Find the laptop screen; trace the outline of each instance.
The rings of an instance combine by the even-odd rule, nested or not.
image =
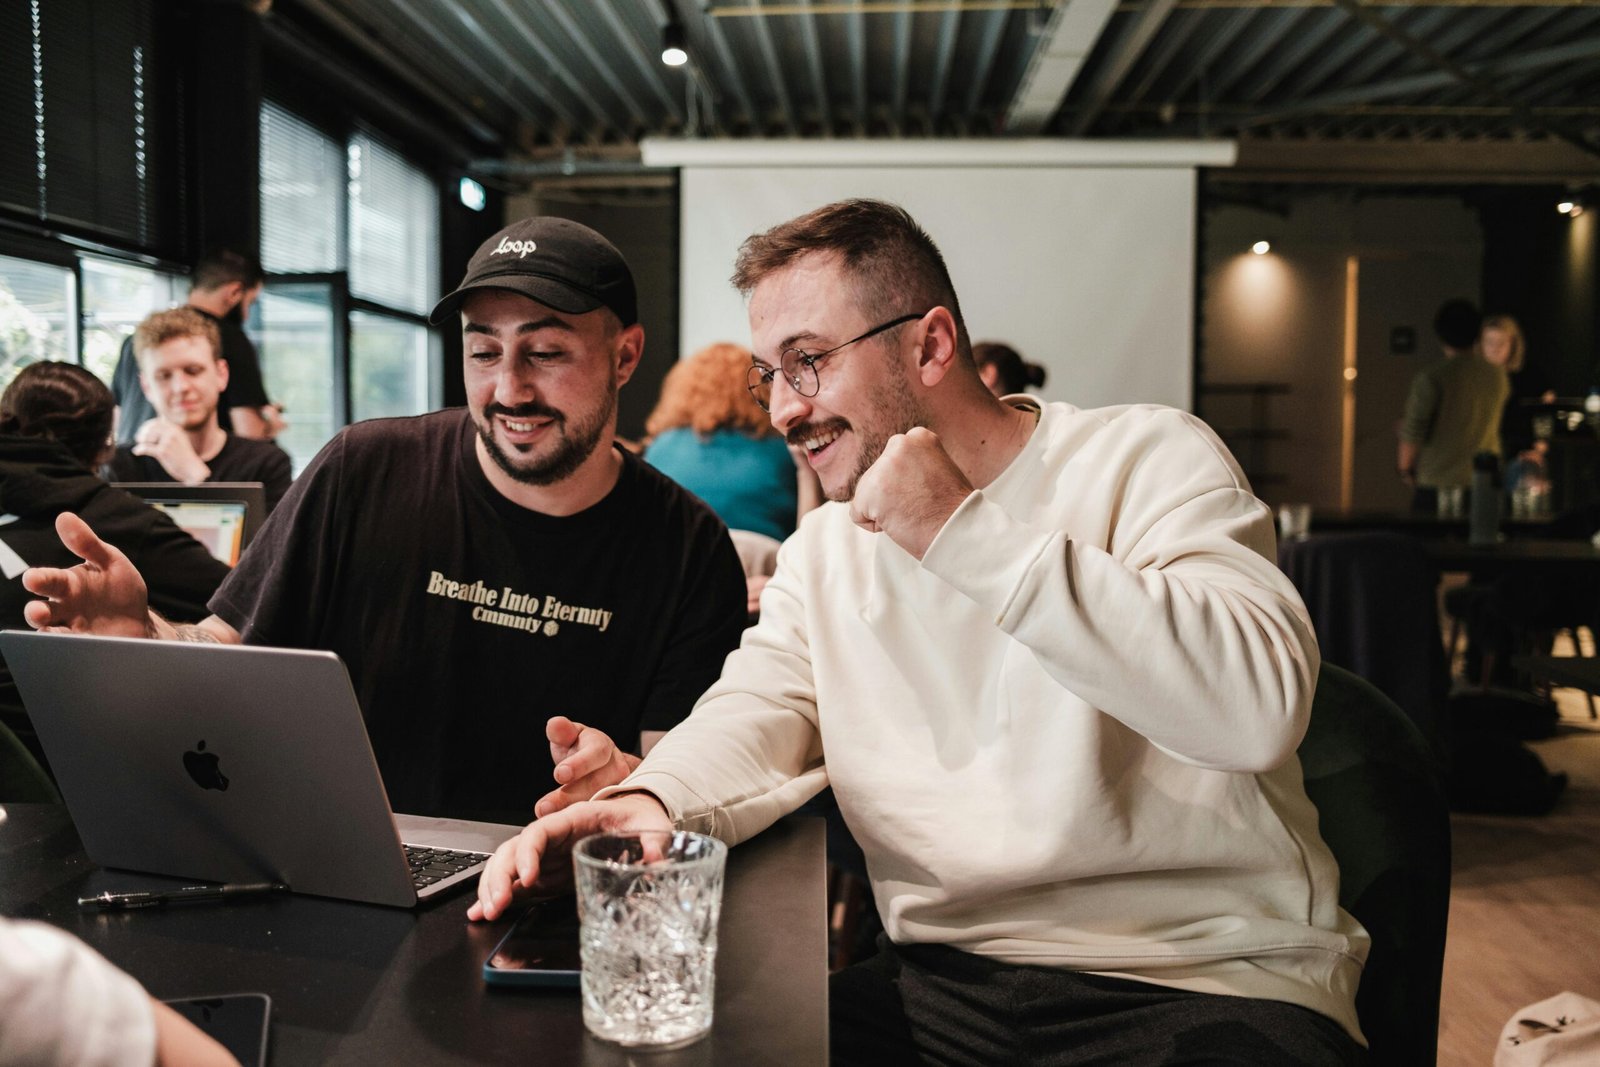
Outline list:
[[[246,505],[244,501],[220,501],[168,500],[151,497],[146,499],[147,503],[165,512],[180,527],[201,543],[215,557],[229,566],[236,565],[242,551]]]
[[[264,491],[260,483],[211,482],[192,485],[177,483],[140,483],[122,482],[113,484],[142,498],[147,503],[162,510],[180,527],[196,539],[215,557],[230,566],[234,566],[260,526],[265,513]]]

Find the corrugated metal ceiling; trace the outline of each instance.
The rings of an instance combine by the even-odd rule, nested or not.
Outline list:
[[[502,143],[507,153],[633,145],[643,136],[769,137],[1072,136],[1105,137],[1231,136],[1249,140],[1427,142],[1558,140],[1594,153],[1600,145],[1600,0],[1436,0],[1426,3],[1373,5],[1348,0],[1072,0],[1071,4],[1017,0],[417,0],[284,0],[279,11],[357,47]],[[691,64],[668,69],[658,56],[669,12],[685,26]]]

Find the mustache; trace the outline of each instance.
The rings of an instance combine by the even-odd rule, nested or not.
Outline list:
[[[801,447],[805,441],[821,434],[833,432],[846,432],[850,427],[848,421],[842,418],[833,418],[819,422],[809,422],[791,430],[786,436],[786,443],[791,446]]]
[[[483,408],[484,418],[492,418],[498,415],[512,419],[541,418],[550,418],[559,423],[565,423],[564,413],[535,401],[530,401],[510,408],[492,401]]]

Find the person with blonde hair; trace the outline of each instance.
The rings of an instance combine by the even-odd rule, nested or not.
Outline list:
[[[1479,348],[1485,361],[1510,373],[1514,373],[1523,369],[1525,357],[1525,344],[1522,332],[1516,320],[1509,315],[1495,314],[1484,318],[1479,339]]]
[[[220,419],[220,400],[229,383],[230,366],[222,354],[222,336],[216,324],[196,308],[184,307],[155,312],[141,321],[132,337],[143,391],[156,414],[137,429],[132,445],[119,445],[107,468],[113,480],[121,482],[176,482],[191,485],[207,482],[262,482],[268,511],[274,509],[290,486],[293,476],[290,457],[272,441],[253,439],[225,429]]]
[[[645,427],[651,438],[645,452],[646,461],[705,501],[730,528],[754,531],[782,541],[797,525],[797,475],[795,463],[783,436],[777,433],[746,387],[752,360],[749,349],[728,342],[710,344],[675,364],[665,377],[660,398]]]

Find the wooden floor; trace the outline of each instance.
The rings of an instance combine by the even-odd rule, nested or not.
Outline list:
[[[1600,728],[1589,719],[1587,701],[1574,691],[1557,691],[1564,722],[1558,737],[1531,745],[1551,771],[1565,771],[1572,778],[1564,798],[1550,815],[1534,818],[1453,816],[1453,882],[1441,1006],[1439,1067],[1486,1067],[1492,1062],[1500,1030],[1517,1010],[1566,989],[1600,1000]]]

